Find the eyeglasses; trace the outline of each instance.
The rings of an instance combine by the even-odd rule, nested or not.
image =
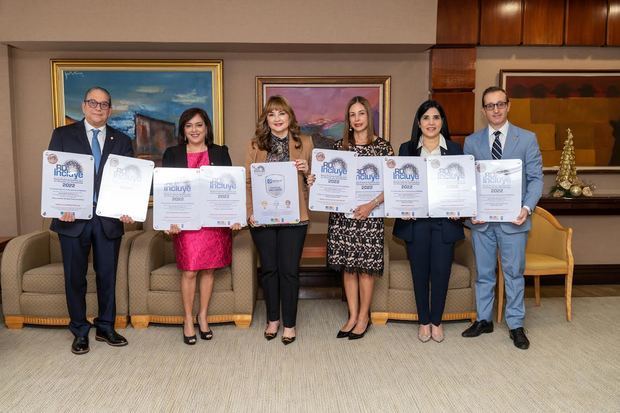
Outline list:
[[[483,107],[486,111],[490,111],[494,110],[494,108],[500,109],[504,109],[507,107],[508,103],[507,101],[503,101],[495,103],[490,103],[483,105]]]
[[[110,102],[107,101],[99,102],[93,99],[83,101],[91,108],[97,108],[98,105],[102,110],[106,110],[110,108],[111,106]]]

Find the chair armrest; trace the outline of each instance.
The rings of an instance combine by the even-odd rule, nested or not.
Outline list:
[[[164,234],[159,231],[146,231],[138,235],[133,240],[129,253],[128,268],[129,310],[130,315],[142,315],[148,313],[147,294],[150,289],[150,278],[151,272],[155,269],[165,265],[164,242],[165,244]]]
[[[454,258],[454,262],[467,267],[469,270],[471,275],[470,280],[470,287],[474,287],[477,277],[477,270],[474,252],[472,243],[471,238],[471,232],[466,229],[465,232],[465,239],[457,242],[455,245]]]
[[[257,275],[256,254],[249,230],[242,230],[233,235],[233,245],[231,271],[232,275],[232,284],[235,300],[235,311],[239,314],[252,314],[254,307],[256,297],[257,283]]]
[[[140,230],[139,230],[125,232],[122,238],[118,256],[116,276],[116,310],[118,315],[128,315],[128,264],[129,256],[132,244],[136,237],[144,232]]]
[[[376,312],[388,312],[388,298],[389,292],[390,270],[390,258],[389,241],[387,237],[392,237],[391,233],[385,236],[384,247],[384,267],[383,276],[375,278],[375,282],[373,296],[371,306],[371,311]]]
[[[50,232],[46,230],[22,235],[15,238],[8,243],[2,255],[1,272],[2,299],[3,311],[4,315],[8,315],[21,314],[19,301],[22,290],[22,282],[23,274],[27,271],[50,263]]]

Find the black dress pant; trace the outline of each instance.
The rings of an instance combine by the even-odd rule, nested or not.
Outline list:
[[[426,219],[418,219],[414,226],[414,236],[412,242],[407,242],[407,251],[413,279],[414,291],[420,324],[426,325],[430,322],[437,326],[441,321],[444,310],[454,253],[454,243],[442,241],[442,222],[446,218],[430,218]]]
[[[274,226],[251,228],[251,235],[258,251],[261,263],[261,283],[266,305],[268,322],[280,320],[280,303],[281,301],[283,324],[286,328],[295,327],[299,289],[299,264],[307,229],[307,224],[297,226]]]
[[[121,238],[109,239],[105,234],[99,217],[95,214],[92,219],[87,222],[81,234],[77,238],[59,234],[65,277],[65,290],[70,321],[69,329],[76,336],[87,336],[91,325],[86,318],[86,305],[88,257],[92,245],[93,251],[93,264],[96,275],[96,287],[98,302],[98,315],[94,322],[97,328],[107,331],[114,328],[116,313],[115,293],[117,264]]]

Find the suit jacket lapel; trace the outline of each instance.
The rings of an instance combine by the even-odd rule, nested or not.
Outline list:
[[[489,160],[493,159],[492,156],[488,138],[490,131],[488,125],[487,128],[483,129],[481,135],[479,136],[480,142],[480,150],[482,151],[482,155],[481,159],[485,160]]]
[[[518,134],[517,130],[513,125],[509,124],[505,144],[502,150],[502,159],[511,159],[512,157],[518,142]]]
[[[83,120],[75,124],[76,126],[77,138],[84,154],[88,154],[92,155],[92,149],[87,137],[86,128]]]

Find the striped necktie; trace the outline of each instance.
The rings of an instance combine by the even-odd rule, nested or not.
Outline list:
[[[501,131],[496,131],[495,133],[494,131],[495,138],[493,142],[492,149],[492,157],[495,161],[502,158],[502,148],[500,140]]]

